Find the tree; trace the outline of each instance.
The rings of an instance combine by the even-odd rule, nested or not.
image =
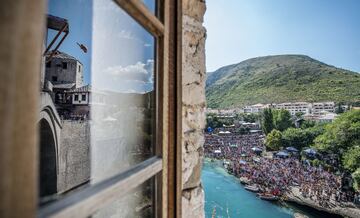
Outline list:
[[[282,146],[282,134],[279,130],[273,129],[266,137],[266,143],[265,141],[266,147],[270,150],[279,150]]]
[[[274,120],[274,125],[277,130],[282,131],[283,131],[292,126],[292,124],[291,115],[289,111],[284,109],[282,109],[277,111],[273,114]]]
[[[265,108],[261,114],[261,126],[263,131],[266,135],[270,133],[274,128],[273,119],[273,114],[271,109],[269,108]]]
[[[299,119],[303,117],[304,113],[302,112],[296,112],[295,115],[296,118]]]
[[[360,169],[360,146],[358,145],[359,146],[355,146],[346,151],[343,156],[342,161],[344,168],[350,171],[350,172],[354,172],[356,169]]]
[[[283,145],[286,146],[291,146],[299,149],[312,146],[314,144],[314,140],[320,135],[324,133],[324,124],[315,124],[312,127],[304,129],[300,128],[289,128],[286,130],[282,132]]]
[[[206,115],[206,117],[207,129],[208,127],[215,128],[220,127],[221,125],[221,124],[218,119],[217,115],[213,113],[210,113]]]
[[[286,146],[291,146],[296,148],[299,149],[310,146],[313,142],[314,139],[312,135],[309,131],[297,128],[289,128],[282,133],[283,143]]]
[[[311,120],[304,120],[304,122],[302,122],[300,127],[303,129],[308,129],[306,128],[314,127],[316,124],[316,122]]]
[[[324,133],[320,135],[315,139],[315,143],[314,147],[320,151],[339,155],[341,161],[342,167],[352,172],[353,172],[360,167],[360,110],[351,110],[340,115],[333,123],[326,125]]]
[[[232,118],[219,118],[217,114],[213,113],[210,113],[206,115],[206,124],[207,122],[206,128],[211,127],[211,128],[215,128],[222,127],[224,125],[230,125],[234,124],[234,119]]]
[[[356,145],[360,145],[360,110],[351,110],[341,115],[332,123],[325,126],[325,133],[316,138],[315,143],[315,147],[320,150],[327,151],[338,152],[342,153],[347,150]]]
[[[360,168],[358,168],[352,175],[352,177],[354,181],[354,182],[353,186],[355,190],[360,190]]]
[[[249,114],[245,114],[244,113],[243,118],[245,122],[255,123],[258,119],[258,115],[253,113]]]
[[[338,103],[338,104],[335,110],[335,113],[340,114],[344,112],[344,110],[341,103]]]

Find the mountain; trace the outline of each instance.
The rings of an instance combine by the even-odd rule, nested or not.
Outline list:
[[[326,64],[304,55],[278,55],[274,56],[268,56],[249,59],[239,63],[223,67],[213,72],[207,73],[206,90],[207,103],[209,108],[231,108],[260,103],[275,103],[301,101],[315,102],[320,101],[351,102],[356,102],[360,101],[360,74],[355,72],[334,67]]]

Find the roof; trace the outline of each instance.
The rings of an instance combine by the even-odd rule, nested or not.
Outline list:
[[[84,86],[72,89],[67,91],[67,93],[72,93],[87,92],[91,92],[91,85],[87,85],[85,86]]]
[[[265,104],[257,103],[259,104],[252,105],[252,107],[263,107],[264,105]]]
[[[71,89],[75,87],[75,83],[63,83],[61,84],[53,84],[53,88],[62,89]]]
[[[55,58],[59,59],[74,60],[80,62],[79,60],[72,56],[66,53],[60,51],[56,51],[52,57],[53,59]],[[50,51],[46,54],[49,55],[54,51]]]

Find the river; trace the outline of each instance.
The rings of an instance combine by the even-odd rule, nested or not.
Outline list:
[[[239,183],[239,179],[227,173],[222,167],[220,161],[212,162],[205,159],[202,174],[202,182],[205,193],[205,212],[207,218],[211,218],[215,206],[216,210],[216,217],[233,218],[292,218],[296,212],[306,215],[310,218],[315,218],[328,217],[329,215],[307,208],[300,207],[295,205],[275,203],[261,200],[253,193],[246,191],[243,186]]]

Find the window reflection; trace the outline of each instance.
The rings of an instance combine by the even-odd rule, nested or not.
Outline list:
[[[93,94],[91,135],[92,149],[92,173],[93,183],[114,175],[127,169],[131,166],[148,158],[153,155],[153,145],[154,103],[154,38],[112,1],[100,0],[94,2],[92,70],[92,76]]]
[[[40,204],[48,203],[64,194],[75,190],[89,183],[90,176],[90,112],[91,105],[89,101],[91,95],[90,82],[91,57],[89,51],[91,51],[92,11],[92,1],[70,0],[62,1],[50,0],[48,4],[47,25],[47,33],[44,39],[43,67],[41,73],[41,82],[39,128],[40,149],[39,186]]]
[[[154,38],[139,25],[116,4],[112,1],[106,0],[85,1],[81,0],[48,0],[47,33],[44,39],[44,51],[41,75],[41,82],[39,128],[40,147],[39,176],[39,188],[40,204],[44,204],[84,187],[104,180],[124,171],[154,155],[155,95],[155,85]],[[153,186],[153,182],[148,182],[127,196],[127,206],[133,209],[142,202],[133,199],[152,199],[148,188]]]

